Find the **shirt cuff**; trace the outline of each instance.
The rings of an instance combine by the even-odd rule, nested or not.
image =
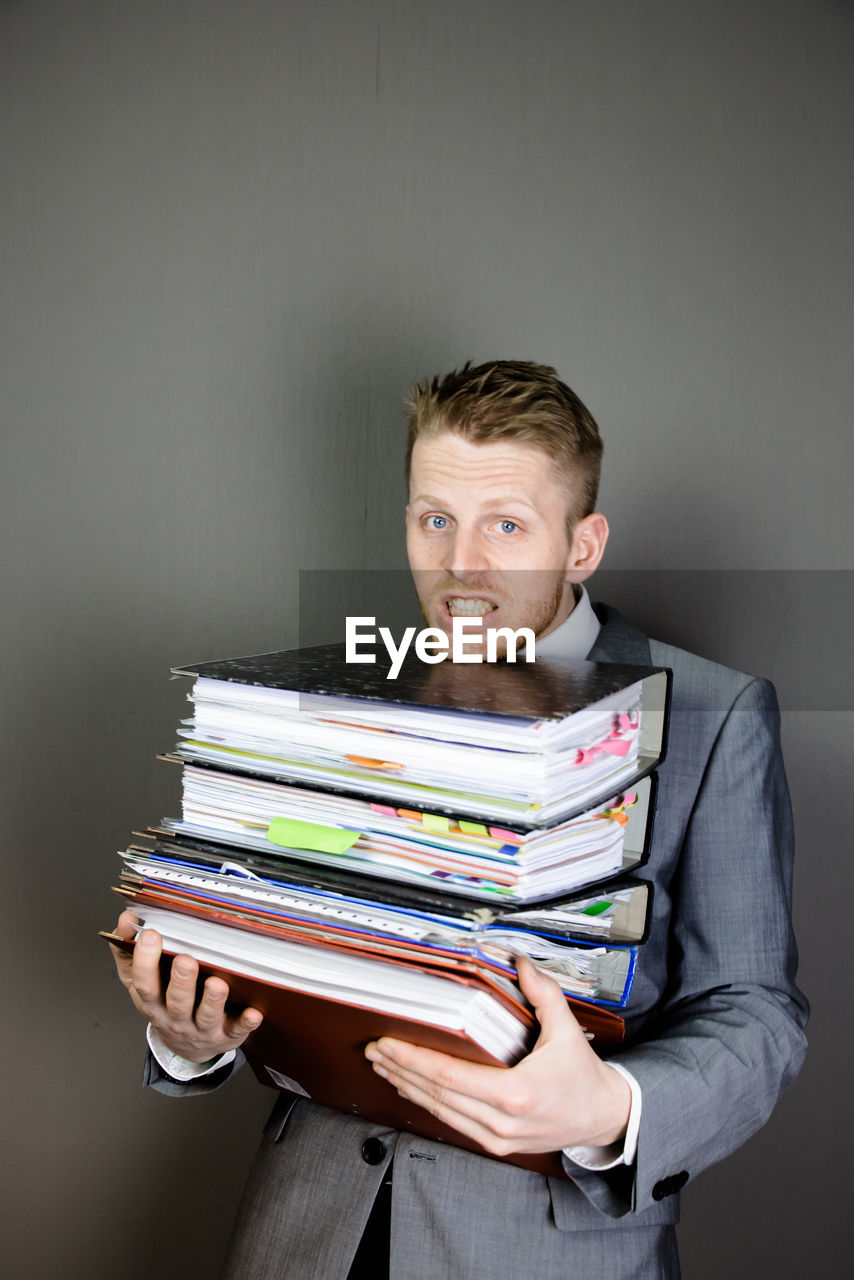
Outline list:
[[[616,1062],[608,1061],[606,1065],[619,1073],[628,1082],[631,1093],[631,1101],[626,1133],[623,1140],[605,1147],[600,1146],[582,1145],[564,1148],[562,1153],[575,1163],[586,1169],[597,1172],[602,1172],[624,1165],[633,1165],[637,1152],[638,1138],[642,1107],[642,1098],[640,1086],[632,1074],[625,1068]]]
[[[162,1069],[174,1080],[181,1082],[187,1082],[207,1075],[231,1063],[235,1057],[235,1050],[231,1050],[205,1063],[193,1063],[168,1049],[162,1041],[153,1026],[149,1024],[146,1032],[149,1049]]]

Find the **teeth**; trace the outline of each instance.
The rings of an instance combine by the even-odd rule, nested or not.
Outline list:
[[[453,616],[482,616],[495,610],[496,606],[485,600],[455,597],[448,600],[447,605],[449,613]]]

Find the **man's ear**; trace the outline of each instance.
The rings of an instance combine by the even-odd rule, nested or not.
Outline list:
[[[566,580],[571,583],[579,583],[585,581],[597,568],[602,558],[609,535],[609,526],[606,518],[602,513],[595,512],[579,520],[574,529],[569,554],[567,558],[567,570]]]

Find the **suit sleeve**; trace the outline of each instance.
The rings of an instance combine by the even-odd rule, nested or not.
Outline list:
[[[798,956],[791,925],[793,834],[791,809],[779,741],[779,714],[774,689],[767,681],[754,680],[736,698],[717,735],[688,825],[673,885],[674,902],[668,953],[668,985],[659,1012],[639,1041],[615,1057],[640,1082],[643,1104],[635,1168],[598,1176],[567,1166],[582,1191],[600,1211],[615,1217],[643,1211],[740,1146],[767,1121],[777,1101],[796,1076],[805,1055],[808,1005],[794,983]]]
[[[237,1048],[234,1059],[221,1068],[189,1081],[180,1081],[169,1075],[149,1048],[144,1065],[142,1084],[166,1095],[180,1097],[196,1096],[212,1092],[226,1083],[245,1062],[245,1058],[241,1050]]]

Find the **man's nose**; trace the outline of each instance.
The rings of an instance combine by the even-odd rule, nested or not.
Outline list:
[[[461,581],[470,576],[480,574],[491,567],[487,548],[482,537],[477,530],[466,529],[458,526],[447,548],[443,568]]]

